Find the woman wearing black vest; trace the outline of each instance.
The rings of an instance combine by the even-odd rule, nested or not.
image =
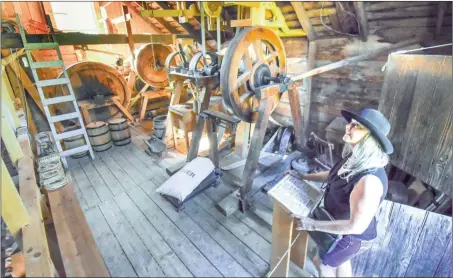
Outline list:
[[[357,114],[342,109],[341,113],[348,122],[343,139],[345,143],[341,160],[329,172],[313,173],[304,175],[293,170],[286,172],[302,179],[317,181],[326,181],[326,190],[324,200],[324,209],[336,220],[332,221],[322,221],[300,216],[294,215],[298,230],[326,232],[330,234],[341,235],[326,251],[319,252],[314,261],[319,267],[321,277],[352,277],[351,259],[368,248],[371,242],[377,235],[375,215],[387,192],[388,179],[384,168],[388,163],[388,155],[393,152],[392,144],[387,138],[390,128],[390,123],[379,111],[372,109],[366,109]]]

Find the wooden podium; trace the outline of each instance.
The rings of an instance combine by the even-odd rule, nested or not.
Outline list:
[[[274,269],[284,254],[289,248],[291,244],[299,232],[295,230],[296,226],[290,213],[280,202],[274,199],[272,230],[272,246],[270,266],[270,272]],[[288,273],[290,260],[302,269],[305,267],[305,262],[307,254],[308,238],[308,233],[301,230],[301,234],[292,247],[291,250],[281,262],[270,277],[288,277]]]
[[[303,216],[307,216],[314,207],[318,204],[322,197],[322,194],[319,189],[305,181],[287,175],[267,192],[274,202],[273,209],[272,236],[271,267],[269,273],[271,277],[288,277],[289,263],[291,261],[302,269],[304,269],[307,255],[308,239],[308,233],[302,230],[298,238],[299,231],[295,231],[296,225],[291,214],[294,213]],[[296,240],[292,246],[290,245]]]

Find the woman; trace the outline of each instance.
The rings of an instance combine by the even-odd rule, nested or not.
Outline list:
[[[391,123],[378,111],[373,109],[366,109],[357,114],[342,109],[341,114],[349,122],[342,140],[346,142],[342,155],[343,159],[334,166],[330,172],[324,172],[308,174],[302,174],[292,170],[287,173],[302,179],[317,181],[327,181],[327,185],[324,200],[324,209],[336,220],[332,221],[320,221],[305,217],[294,215],[298,230],[316,231],[339,235],[342,235],[341,239],[330,246],[329,250],[324,253],[318,253],[314,261],[319,267],[321,277],[352,277],[352,268],[350,260],[355,256],[368,248],[371,241],[377,236],[375,215],[387,192],[388,179],[384,168],[388,163],[388,154],[393,153],[393,146],[387,138]]]

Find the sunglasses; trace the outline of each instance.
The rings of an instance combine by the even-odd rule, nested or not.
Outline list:
[[[361,129],[359,128],[363,128],[363,124],[362,126],[359,122],[353,121],[352,120],[347,124],[350,125],[351,130],[352,129],[357,128]]]

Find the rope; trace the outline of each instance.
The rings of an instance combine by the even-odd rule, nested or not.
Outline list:
[[[451,43],[447,43],[449,44],[445,44],[428,47],[424,47],[416,49],[408,50],[402,50],[390,53],[389,56],[392,55],[396,54],[400,54],[412,52],[416,52],[417,51],[430,49],[439,48],[447,46],[452,46],[453,44]],[[384,71],[388,63],[388,59],[387,61],[382,68],[381,71]]]
[[[287,255],[299,237],[301,233],[300,231],[299,231],[295,239],[294,239],[289,247],[280,259],[274,268],[268,273],[266,277],[271,277],[274,272],[280,264],[282,261]]]

